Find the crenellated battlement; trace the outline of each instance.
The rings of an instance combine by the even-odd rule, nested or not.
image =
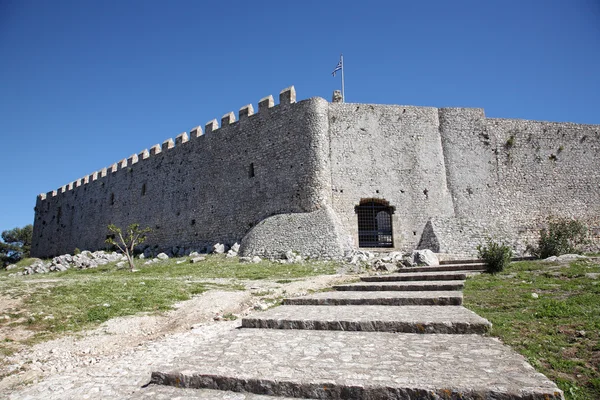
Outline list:
[[[58,189],[45,193],[38,194],[38,200],[43,201],[63,193],[70,191],[106,177],[111,174],[121,170],[127,169],[140,162],[169,151],[205,135],[213,134],[224,128],[241,123],[262,113],[268,113],[273,107],[290,105],[296,103],[296,92],[294,86],[291,86],[282,90],[279,95],[279,105],[274,105],[274,99],[272,95],[267,96],[261,99],[258,103],[258,112],[254,113],[254,108],[252,104],[245,105],[239,109],[237,121],[234,112],[229,112],[221,117],[220,127],[217,119],[213,119],[206,124],[203,132],[201,125],[191,129],[189,133],[183,132],[176,136],[175,141],[171,138],[166,140],[161,144],[156,144],[149,149],[145,149],[138,154],[134,154],[115,163],[110,166],[101,169],[67,184]]]

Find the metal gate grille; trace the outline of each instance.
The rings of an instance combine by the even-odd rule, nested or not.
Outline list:
[[[378,201],[365,201],[355,207],[355,211],[358,217],[358,225],[359,247],[393,247],[392,222],[391,214],[393,213],[393,207]]]

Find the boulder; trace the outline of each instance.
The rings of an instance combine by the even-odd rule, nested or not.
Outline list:
[[[289,262],[295,262],[297,256],[292,250],[288,250],[285,254],[285,259]]]
[[[395,272],[397,269],[396,265],[390,262],[385,262],[384,260],[380,259],[376,260],[373,264],[374,269],[378,271],[391,272]]]
[[[399,267],[404,268],[408,268],[415,267],[417,266],[412,257],[408,257],[410,258],[405,258],[400,261],[397,263]]]
[[[586,259],[587,257],[582,255],[576,254],[565,254],[557,257],[557,261],[562,262],[569,261],[573,261],[581,259]]]
[[[164,260],[169,259],[169,256],[167,254],[163,253],[159,253],[156,257],[157,258],[160,260]]]
[[[82,257],[88,258],[92,259],[95,258],[92,252],[88,251],[89,250],[85,250],[80,253],[81,258]]]
[[[205,260],[206,258],[207,257],[199,256],[197,257],[195,257],[190,260],[191,263],[197,263]]]
[[[229,258],[233,257],[237,257],[238,253],[235,251],[231,249],[227,252],[227,255],[225,255]]]
[[[396,251],[389,253],[388,258],[389,256],[392,260],[392,262],[398,262],[402,261],[403,257],[403,256],[402,252]]]
[[[439,265],[439,260],[435,253],[427,248],[423,250],[414,250],[412,254],[413,261],[418,265],[424,265],[428,266],[435,265]]]
[[[225,245],[220,243],[216,243],[213,247],[213,253],[220,254],[226,253],[225,252]]]

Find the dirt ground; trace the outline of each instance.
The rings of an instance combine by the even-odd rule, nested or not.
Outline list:
[[[233,316],[242,317],[253,311],[267,308],[281,297],[293,297],[305,294],[309,291],[323,289],[339,283],[356,279],[355,275],[326,275],[296,280],[284,284],[269,280],[253,281],[242,281],[246,288],[242,291],[228,291],[210,290],[190,300],[176,304],[173,310],[160,314],[149,314],[118,318],[107,321],[95,329],[37,344],[6,357],[0,375],[8,375],[0,381],[0,399],[28,385],[37,383],[51,376],[74,371],[100,362],[104,363],[116,360],[149,342],[210,324],[216,324]],[[0,338],[23,339],[33,334],[23,328],[11,328],[11,331],[0,331]],[[18,307],[21,300],[3,296],[0,300],[0,315]],[[234,282],[224,279],[219,279],[220,284]]]

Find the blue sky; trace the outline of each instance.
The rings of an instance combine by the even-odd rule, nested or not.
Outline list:
[[[484,107],[487,116],[600,124],[600,0],[408,1],[237,1],[29,0],[0,0],[0,126],[1,144],[0,231],[32,223],[36,194],[47,192],[190,129],[251,103],[256,107],[260,98],[295,84],[299,100],[320,95],[329,100],[333,90],[340,87],[340,80],[330,75],[343,51],[345,60],[346,98],[347,102],[434,106]]]

